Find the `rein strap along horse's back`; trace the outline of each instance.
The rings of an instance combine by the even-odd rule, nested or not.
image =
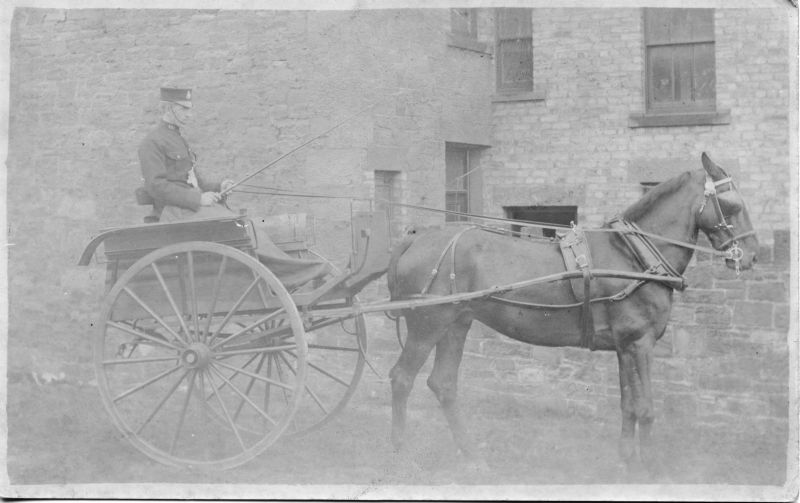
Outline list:
[[[457,405],[457,377],[467,333],[474,319],[511,338],[534,345],[587,347],[618,353],[622,419],[620,454],[631,469],[640,459],[647,467],[651,459],[649,447],[654,414],[650,373],[655,342],[663,336],[669,319],[674,289],[684,287],[683,275],[696,249],[723,256],[727,266],[738,271],[753,267],[759,246],[744,203],[731,178],[703,152],[701,169],[684,173],[658,185],[603,228],[570,233],[561,243],[517,238],[485,231],[476,227],[450,226],[409,236],[395,251],[387,274],[392,300],[471,292],[562,272],[572,267],[584,271],[583,278],[538,284],[474,300],[404,310],[408,334],[402,353],[391,372],[393,418],[392,441],[399,450],[405,433],[407,400],[418,372],[435,347],[435,362],[427,383],[438,399],[459,448],[470,459],[481,460],[474,443],[467,432]],[[630,277],[593,277],[592,270],[630,272]],[[697,246],[699,231],[707,235],[713,249]],[[639,457],[634,439],[638,425]]]

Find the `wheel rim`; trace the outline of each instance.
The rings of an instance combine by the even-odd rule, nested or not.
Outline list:
[[[291,423],[305,392],[307,346],[301,320],[293,301],[276,277],[253,257],[231,247],[209,242],[190,242],[166,247],[151,253],[134,263],[108,293],[102,324],[95,342],[95,367],[102,399],[114,422],[135,447],[157,461],[172,465],[188,467],[231,468],[254,458],[275,442]],[[278,355],[289,351],[296,356],[289,361]]]
[[[366,361],[367,343],[365,318],[362,314],[342,317],[327,317],[322,314],[326,305],[322,304],[302,313],[308,348],[306,383],[303,398],[298,411],[285,434],[290,437],[301,436],[316,430],[331,422],[345,407],[354,393],[362,375]],[[305,250],[300,254],[300,258],[312,258],[329,262],[332,270],[331,276],[325,279],[330,280],[343,273],[335,265],[322,255],[312,250]],[[337,301],[349,305],[358,302],[358,297]],[[299,286],[297,291],[313,290],[314,284]],[[292,352],[286,351],[284,356],[294,360]]]

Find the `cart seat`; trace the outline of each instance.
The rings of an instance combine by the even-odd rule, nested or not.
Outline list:
[[[147,205],[151,206],[151,212],[143,218],[144,223],[155,223],[159,222],[159,213],[155,207],[155,200],[147,191],[144,187],[138,187],[135,191],[135,197],[138,205]]]

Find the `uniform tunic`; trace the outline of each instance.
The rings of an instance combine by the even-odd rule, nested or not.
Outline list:
[[[163,121],[155,129],[148,134],[139,146],[138,153],[146,191],[156,201],[155,208],[159,214],[165,206],[173,206],[194,212],[201,210],[201,193],[207,191],[220,192],[220,183],[205,180],[193,166],[195,157],[177,126]],[[196,186],[189,182],[195,182],[196,177]]]

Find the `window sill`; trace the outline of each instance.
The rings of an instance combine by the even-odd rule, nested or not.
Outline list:
[[[531,101],[544,101],[546,97],[546,93],[544,89],[534,89],[533,91],[527,92],[519,92],[504,94],[497,94],[491,97],[492,102],[508,102]]]
[[[731,120],[730,114],[730,110],[718,110],[720,111],[698,112],[672,113],[656,113],[634,114],[629,114],[629,128],[650,127],[694,126],[707,125],[721,125],[730,124]]]
[[[491,54],[488,44],[467,36],[449,33],[447,36],[447,46],[470,51],[471,51],[483,54]]]

